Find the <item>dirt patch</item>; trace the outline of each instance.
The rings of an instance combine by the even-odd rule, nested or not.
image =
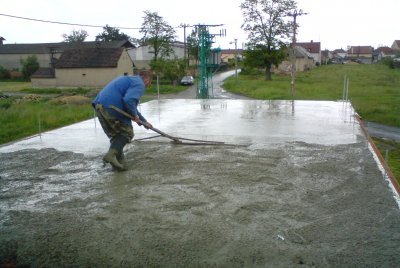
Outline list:
[[[126,149],[126,159],[130,170],[115,174],[109,166],[102,167],[101,156],[90,157],[70,152],[60,152],[53,149],[26,150],[0,155],[0,230],[0,263],[12,263],[36,267],[93,267],[97,266],[118,267],[282,267],[393,267],[400,263],[398,248],[400,241],[400,216],[396,205],[365,143],[329,146],[300,143],[271,144],[267,147],[258,146],[240,147],[185,146],[146,141],[133,143]]]

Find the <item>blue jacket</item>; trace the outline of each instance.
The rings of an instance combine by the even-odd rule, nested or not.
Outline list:
[[[137,109],[141,97],[145,91],[145,84],[140,76],[121,76],[116,78],[106,85],[98,94],[92,103],[93,107],[97,104],[102,104],[104,108],[106,108],[108,112],[122,122],[127,125],[131,125],[131,119],[127,118],[126,116],[122,115],[109,107],[111,104],[127,112],[133,116],[138,115],[141,121],[147,122],[146,120]]]

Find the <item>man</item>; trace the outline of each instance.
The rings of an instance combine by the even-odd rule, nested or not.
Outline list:
[[[140,99],[144,93],[147,86],[151,85],[152,79],[152,72],[148,71],[141,71],[139,75],[131,76],[122,76],[118,77],[105,86],[98,94],[92,103],[103,130],[110,140],[110,147],[103,159],[104,164],[110,163],[114,169],[121,171],[125,170],[123,149],[125,145],[131,141],[134,135],[131,119],[114,110],[109,106],[114,106],[126,112],[132,116],[134,121],[139,125],[144,125],[146,129],[153,127],[141,114],[137,109]]]

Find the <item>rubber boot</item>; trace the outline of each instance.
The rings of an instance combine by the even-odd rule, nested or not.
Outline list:
[[[110,148],[106,155],[103,158],[103,162],[106,163],[110,163],[114,169],[119,170],[117,171],[122,171],[126,170],[123,165],[119,162],[118,163],[117,156],[118,152],[116,149]]]
[[[129,141],[125,136],[121,135],[117,135],[113,137],[110,142],[111,142],[110,149],[112,149],[116,150],[116,159],[121,166],[122,166],[122,170],[126,170],[126,168],[124,164],[124,156],[123,149],[124,147],[128,142]]]

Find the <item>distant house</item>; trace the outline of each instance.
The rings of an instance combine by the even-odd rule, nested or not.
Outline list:
[[[121,47],[119,48],[91,48],[69,49],[65,50],[54,65],[54,68],[40,68],[31,78],[32,87],[102,87],[117,76],[133,74],[133,64],[125,48]]]
[[[9,70],[17,69],[21,69],[21,59],[25,59],[29,56],[35,55],[37,57],[40,67],[47,68],[52,66],[65,50],[69,49],[92,48],[121,48],[119,47],[129,48],[135,46],[127,40],[120,40],[122,41],[98,42],[71,42],[49,43],[16,44],[4,44],[0,43],[0,65]]]
[[[347,55],[345,59],[351,61],[368,64],[371,64],[373,60],[373,48],[370,46],[351,46],[347,51]]]
[[[313,56],[307,50],[300,46],[296,46],[295,53],[296,58],[295,63],[295,68],[296,72],[301,72],[309,70],[316,66],[315,65],[315,64]],[[277,73],[290,74],[292,69],[292,63],[289,55],[288,54],[288,58],[281,63],[277,68],[275,67],[272,68],[272,72]]]
[[[150,69],[149,65],[151,61],[154,57],[154,49],[149,45],[145,45],[147,46],[133,47],[132,47],[128,49],[128,53],[135,65],[135,68],[140,69]],[[185,51],[184,44],[181,42],[175,42],[172,46],[173,53],[172,53],[167,57],[165,58],[170,59],[175,59],[173,58],[183,59],[185,56]]]
[[[400,40],[395,40],[392,45],[391,48],[395,50],[399,50],[400,52]]]
[[[304,48],[307,52],[311,54],[315,62],[315,64],[319,64],[322,62],[321,49],[321,43],[319,42],[314,42],[312,39],[311,42],[299,42],[295,44],[298,46],[300,46]]]
[[[235,59],[235,53],[239,59],[241,59],[243,54],[243,50],[241,49],[236,49],[238,50],[232,49],[222,49],[221,52],[221,62],[225,62],[226,63],[230,61]]]
[[[387,57],[394,58],[396,57],[396,51],[393,49],[389,47],[378,47],[374,52],[374,59],[376,59],[376,61],[379,61]]]
[[[321,64],[328,64],[333,58],[333,53],[330,51],[326,49],[326,50],[321,51]]]
[[[344,49],[340,48],[341,49],[336,49],[332,51],[332,56],[331,63],[336,64],[343,64],[347,55],[347,53]]]
[[[335,56],[339,56],[337,57],[345,58],[347,56],[347,52],[343,49],[341,48],[342,49],[337,49],[333,50],[334,57]]]

